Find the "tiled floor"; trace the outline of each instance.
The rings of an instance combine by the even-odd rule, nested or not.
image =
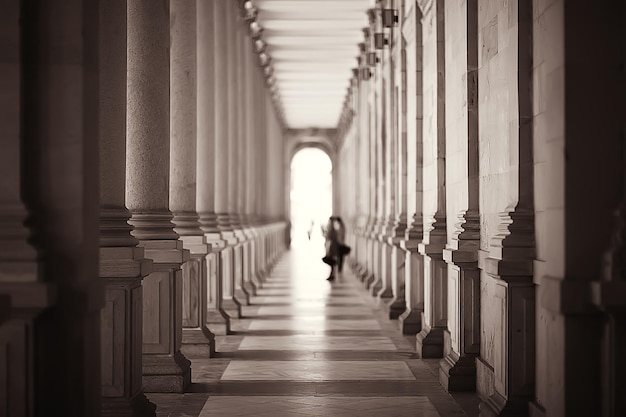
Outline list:
[[[477,399],[471,394],[450,396],[439,384],[436,374],[437,360],[423,360],[416,358],[414,351],[414,337],[405,337],[398,333],[391,322],[384,317],[356,280],[346,271],[333,283],[327,282],[328,269],[320,260],[322,247],[319,242],[303,242],[282,258],[265,284],[251,300],[251,305],[243,307],[244,318],[232,322],[233,335],[216,337],[218,353],[215,358],[191,358],[193,386],[188,394],[151,394],[147,396],[157,405],[157,416],[187,417],[284,416],[378,417],[403,416],[444,417],[477,416]]]

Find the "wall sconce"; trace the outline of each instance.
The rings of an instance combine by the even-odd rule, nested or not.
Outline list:
[[[252,21],[249,25],[250,30],[252,38],[256,39],[260,38],[263,30],[260,25],[257,21]]]
[[[385,36],[384,33],[375,33],[374,36],[374,45],[376,49],[384,49],[384,45],[388,45],[388,40]]]
[[[374,66],[380,61],[375,52],[370,52],[366,54],[366,62],[368,66]]]
[[[383,9],[382,12],[382,21],[383,27],[388,28],[390,28],[395,27],[399,20],[398,16],[397,11],[396,9]]]
[[[256,39],[254,43],[257,53],[265,52],[266,46],[265,42],[261,39]]]
[[[372,74],[371,73],[369,67],[359,68],[360,75],[360,79],[365,81],[369,80]]]
[[[259,55],[259,58],[262,66],[266,66],[267,65],[269,61],[269,57],[265,52],[261,52]]]
[[[247,21],[252,21],[256,19],[258,12],[258,10],[253,6],[251,1],[249,0],[248,0],[244,2],[243,10],[244,8],[244,20]]]

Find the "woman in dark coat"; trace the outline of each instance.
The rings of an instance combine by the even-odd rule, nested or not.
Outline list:
[[[342,271],[343,259],[346,253],[345,251],[346,245],[344,244],[345,236],[345,227],[340,217],[336,216],[330,216],[325,232],[326,242],[326,259],[330,260],[331,271],[328,280],[331,281],[335,279],[335,269],[336,267],[340,273]]]

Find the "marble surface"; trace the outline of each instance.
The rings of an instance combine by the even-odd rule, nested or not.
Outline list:
[[[231,361],[222,376],[221,380],[242,380],[246,381],[253,380],[282,381],[333,381],[396,380],[415,380],[414,376],[406,364],[401,361],[326,361],[322,360],[314,361]]]
[[[148,397],[158,405],[157,417],[227,417],[244,416],[267,417],[304,417],[308,416],[333,417],[391,417],[395,416],[454,417],[478,416],[476,395],[451,397],[438,382],[438,359],[422,360],[415,357],[415,337],[403,336],[376,305],[371,297],[347,270],[332,283],[325,280],[328,272],[313,249],[303,248],[288,252],[279,262],[264,284],[251,299],[251,306],[242,306],[243,318],[231,320],[233,334],[216,337],[216,356],[211,358],[199,357],[192,358],[192,392],[184,394],[152,394]]]
[[[258,330],[283,330],[306,331],[344,330],[381,330],[379,323],[375,319],[353,320],[335,320],[331,319],[327,320],[319,317],[303,317],[299,320],[252,320],[247,329],[251,331]]]
[[[295,350],[318,351],[339,350],[362,351],[395,351],[397,348],[388,337],[363,337],[312,335],[294,335],[292,336],[245,336],[239,346],[239,350]]]
[[[361,397],[303,396],[281,396],[223,397],[215,396],[209,398],[200,414],[201,417],[218,416],[228,417],[243,416],[332,416],[336,417],[349,416],[378,417],[382,416],[413,417],[439,417],[440,415],[425,396],[406,397],[394,397],[393,399],[396,405],[393,411],[389,411],[389,397],[373,397],[365,398]]]

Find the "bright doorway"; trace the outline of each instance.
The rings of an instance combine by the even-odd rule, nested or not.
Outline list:
[[[292,159],[290,169],[291,176],[290,203],[291,211],[290,215],[292,227],[291,232],[292,245],[299,246],[308,242],[317,242],[323,239],[321,228],[332,214],[332,163],[328,154],[317,148],[306,148],[297,152]]]

